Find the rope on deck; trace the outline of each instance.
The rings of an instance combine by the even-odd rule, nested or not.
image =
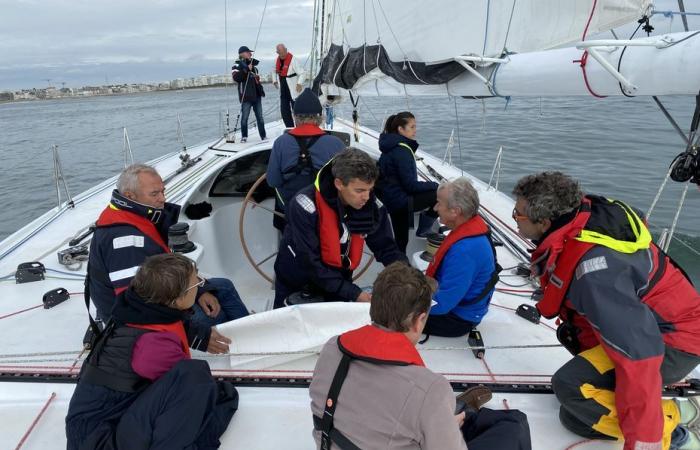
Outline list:
[[[51,395],[37,415],[31,424],[29,428],[25,433],[15,448],[15,450],[19,450],[24,444],[31,433],[47,409],[50,404],[54,399],[56,397],[56,393],[53,391]]]

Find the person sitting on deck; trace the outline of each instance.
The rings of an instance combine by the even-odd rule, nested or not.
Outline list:
[[[437,303],[431,310],[425,329],[427,335],[454,337],[466,335],[481,321],[487,312],[500,269],[496,261],[495,249],[491,240],[489,227],[478,214],[479,204],[479,195],[467,178],[462,177],[450,182],[443,182],[439,187],[437,193],[437,202],[434,209],[439,214],[440,222],[451,230],[438,249],[426,272],[428,276],[434,277],[438,282],[439,288],[434,298]]]
[[[624,450],[700,449],[700,409],[696,398],[689,401],[663,400],[661,394],[663,385],[682,381],[700,362],[700,296],[680,268],[654,243],[641,213],[619,201],[592,195],[584,195],[576,181],[560,172],[545,172],[520,178],[513,191],[517,199],[512,215],[522,235],[532,240],[537,246],[532,255],[531,271],[539,278],[543,294],[536,307],[545,318],[559,317],[558,339],[575,357],[557,370],[552,379],[552,387],[561,404],[559,416],[562,423],[569,430],[588,439],[624,440]]]
[[[71,399],[65,421],[68,450],[214,449],[220,447],[219,439],[226,429],[238,406],[238,393],[230,382],[213,380],[207,361],[191,359],[189,348],[200,333],[194,333],[188,320],[188,312],[195,302],[197,288],[202,282],[192,261],[180,254],[162,254],[148,258],[138,270],[129,287],[117,297],[110,321],[83,363],[78,383]]]
[[[415,269],[398,262],[387,267],[375,280],[370,308],[371,324],[332,338],[323,347],[314,370],[309,392],[314,425],[313,434],[317,448],[324,449],[363,450],[411,450],[416,449],[473,450],[529,450],[531,446],[527,416],[518,410],[493,410],[479,407],[491,399],[491,392],[483,386],[473,387],[457,397],[467,406],[461,411],[457,410],[455,396],[446,377],[427,369],[415,346],[427,321],[436,282]]]
[[[88,277],[88,293],[96,308],[97,319],[104,323],[109,319],[115,296],[126,289],[138,268],[148,256],[170,252],[167,235],[169,227],[177,222],[181,206],[166,202],[164,184],[156,170],[148,165],[134,164],[124,169],[118,178],[117,187],[113,192],[110,203],[99,216],[89,252]],[[197,291],[197,303],[194,307],[194,322],[211,326],[246,316],[248,312],[231,281],[224,278],[209,278]],[[202,336],[200,342],[207,341],[206,336]],[[207,350],[205,346],[197,349]]]
[[[382,204],[374,197],[372,190],[378,175],[376,163],[366,152],[353,148],[347,148],[336,156],[319,171],[314,184],[299,191],[287,206],[287,223],[274,265],[275,275],[275,309],[284,306],[284,302],[291,294],[301,292],[330,301],[370,301],[371,295],[352,282],[353,271],[358,267],[362,258],[365,242],[378,261],[386,266],[396,261],[408,262],[406,256],[399,251],[394,240],[388,215]]]
[[[294,103],[294,114],[296,127],[283,134],[274,141],[266,173],[266,178],[268,185],[274,188],[276,193],[276,203],[275,210],[282,213],[286,213],[285,206],[300,189],[312,185],[319,169],[325,165],[331,158],[345,148],[344,144],[337,136],[328,135],[320,126],[322,119],[322,107],[318,97],[307,87]],[[276,214],[274,220],[275,227],[282,231],[287,222]]]

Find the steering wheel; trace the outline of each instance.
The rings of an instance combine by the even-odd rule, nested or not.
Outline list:
[[[245,215],[250,204],[251,208],[259,207],[267,211],[284,219],[285,215],[266,206],[254,200],[253,196],[256,190],[266,179],[266,173],[263,173],[249,189],[243,201],[239,216],[239,237],[245,257],[258,274],[270,283],[274,283],[273,275],[269,274],[262,269],[261,265],[268,261],[277,255],[277,251],[257,262],[254,259],[249,250],[246,239],[244,223]],[[352,279],[354,281],[361,277],[369,268],[374,261],[374,256],[368,253],[364,252],[370,256],[366,263],[355,273]]]

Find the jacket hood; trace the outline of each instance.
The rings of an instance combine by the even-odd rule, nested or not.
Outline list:
[[[399,134],[395,133],[382,133],[379,138],[378,142],[380,151],[384,153],[388,152],[396,148],[401,142],[410,146],[414,153],[416,152],[419,146],[418,142],[414,140],[405,137]]]
[[[186,320],[191,313],[191,310],[183,311],[154,303],[150,303],[138,296],[134,290],[130,287],[117,297],[112,312],[112,317],[118,324],[166,324]]]

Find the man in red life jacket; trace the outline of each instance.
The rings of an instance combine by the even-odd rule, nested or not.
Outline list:
[[[126,289],[139,267],[148,256],[170,252],[167,234],[169,227],[177,222],[181,206],[166,202],[164,184],[156,170],[148,165],[134,164],[124,169],[120,175],[109,205],[101,213],[96,223],[96,229],[90,246],[88,272],[89,296],[96,308],[97,320],[107,323],[116,297]],[[213,339],[209,339],[208,333],[193,341],[193,348],[216,353],[227,352],[228,346],[218,340],[219,335],[211,326],[248,315],[247,310],[230,280],[223,278],[211,278],[197,291],[197,302],[194,307],[193,321],[212,333]]]
[[[292,108],[295,102],[294,97],[302,92],[303,78],[303,68],[297,64],[297,59],[287,50],[285,44],[281,43],[276,46],[276,52],[278,55],[275,62],[274,79],[273,83],[275,87],[280,89],[280,112],[286,127],[290,128],[294,127],[295,123],[292,117]]]
[[[479,407],[492,397],[484,386],[468,389],[459,397],[468,405],[463,412],[456,412],[455,396],[447,379],[427,368],[415,346],[420,338],[427,319],[436,283],[416,269],[397,263],[386,268],[375,280],[370,310],[371,324],[332,338],[326,343],[317,361],[309,391],[314,424],[314,438],[319,449],[368,450],[467,450],[515,450],[531,450],[530,435],[526,416],[518,410],[500,411]]]
[[[553,375],[552,385],[561,404],[560,419],[566,428],[584,437],[595,439],[624,439],[624,450],[700,449],[698,430],[700,411],[697,400],[661,400],[662,385],[680,381],[692,371],[700,361],[700,296],[681,270],[655,245],[640,213],[622,202],[592,195],[584,195],[575,180],[559,172],[545,172],[522,178],[512,190],[517,199],[513,216],[521,233],[538,245],[532,256],[532,271],[539,278],[544,297],[536,305],[541,314],[548,318],[558,317],[561,322],[557,334],[563,345],[575,356]]]
[[[406,255],[399,251],[394,239],[387,211],[375,197],[372,191],[378,175],[376,163],[369,155],[358,149],[348,148],[337,155],[319,171],[314,184],[299,191],[287,205],[287,222],[274,266],[275,272],[275,309],[284,306],[284,302],[291,294],[302,292],[314,297],[321,297],[326,301],[370,301],[371,295],[352,282],[352,273],[359,266],[366,242],[378,262],[387,265],[396,261],[407,262]]]

